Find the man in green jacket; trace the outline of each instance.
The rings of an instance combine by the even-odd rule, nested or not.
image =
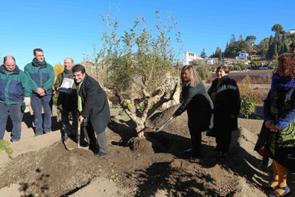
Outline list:
[[[61,111],[61,115],[63,127],[61,131],[62,137],[62,141],[66,141],[67,140],[69,135],[72,135],[75,139],[77,135],[78,120],[77,113],[77,97],[76,86],[74,82],[72,70],[73,65],[74,67],[74,62],[72,58],[66,58],[64,61],[64,71],[58,75],[54,84],[54,88],[58,93],[57,106],[60,111]],[[68,79],[73,81],[73,85],[68,90],[64,91],[63,90],[64,88],[60,86],[63,84],[64,79]],[[71,125],[69,120],[69,116],[70,112],[72,116],[72,125]]]
[[[52,66],[45,61],[44,54],[43,50],[39,48],[33,50],[34,58],[32,62],[27,64],[24,69],[29,78],[30,82],[31,92],[31,105],[34,112],[35,136],[42,135],[43,133],[47,133],[51,131],[52,94],[52,87],[54,80],[54,71]],[[44,111],[44,124],[42,117],[42,107]]]
[[[30,95],[29,81],[25,73],[19,69],[15,62],[15,58],[11,56],[5,56],[4,58],[3,65],[0,66],[0,126],[0,140],[3,140],[4,135],[6,127],[7,120],[9,114],[11,119],[13,126],[11,134],[11,142],[15,142],[20,140],[21,134],[21,123],[24,109],[22,104],[24,99],[24,96],[29,97]]]

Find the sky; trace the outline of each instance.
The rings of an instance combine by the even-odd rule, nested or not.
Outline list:
[[[275,34],[271,30],[272,26],[277,23],[281,24],[287,33],[291,29],[295,29],[295,16],[294,12],[295,4],[295,0],[273,1],[275,0],[261,1],[256,0],[238,1],[229,0],[225,1],[209,0],[205,1],[191,0],[180,1],[176,0],[115,0],[111,1],[103,0],[45,0],[41,1],[25,0],[1,0],[0,35],[0,57],[2,62],[3,57],[10,54],[16,58],[16,63],[21,69],[33,59],[33,49],[41,47],[44,51],[44,55],[47,62],[53,66],[59,63],[63,64],[65,57],[72,57],[76,63],[82,62],[87,55],[91,58],[93,57],[93,45],[95,44],[98,51],[102,46],[102,34],[105,29],[105,25],[101,18],[106,15],[109,11],[118,17],[119,27],[119,32],[122,32],[130,27],[137,17],[145,17],[148,25],[153,26],[156,22],[154,11],[158,10],[161,18],[166,18],[168,12],[177,22],[178,28],[182,35],[183,50],[193,52],[199,56],[204,48],[206,53],[209,57],[218,46],[224,51],[227,42],[229,42],[233,33],[237,40],[241,34],[245,40],[247,35],[254,35],[258,38],[254,44],[258,44],[264,38]]]

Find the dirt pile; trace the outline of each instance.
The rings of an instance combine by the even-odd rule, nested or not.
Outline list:
[[[228,155],[227,159],[219,159],[219,153],[212,150],[215,145],[215,138],[206,136],[206,132],[202,133],[202,144],[201,155],[199,159],[191,160],[184,150],[190,147],[190,139],[187,124],[187,117],[186,113],[175,119],[160,131],[156,133],[147,133],[146,139],[136,140],[135,124],[126,117],[119,116],[112,111],[113,115],[107,130],[108,155],[103,158],[96,158],[91,151],[78,149],[67,151],[59,141],[60,135],[58,130],[49,135],[42,136],[37,139],[56,138],[57,142],[40,150],[38,149],[34,152],[20,154],[1,169],[1,177],[6,177],[0,180],[0,197],[7,185],[13,187],[19,195],[12,196],[72,196],[76,197],[83,196],[185,196],[233,196],[237,197],[248,196],[266,196],[267,192],[262,190],[261,184],[268,181],[268,174],[259,170],[257,167],[261,160],[260,156],[253,150],[259,129],[249,129],[261,127],[262,121],[240,120],[241,129],[232,134],[235,140]],[[158,127],[172,115],[176,108],[170,108],[165,113],[154,116],[146,126]],[[27,142],[25,138],[17,145],[25,147],[31,152],[32,147],[24,146]],[[289,182],[290,190],[295,190],[295,183]],[[133,139],[133,149],[129,146]]]

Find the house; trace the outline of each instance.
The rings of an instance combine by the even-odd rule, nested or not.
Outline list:
[[[244,58],[244,60],[248,59],[249,54],[244,51],[240,51],[239,53],[238,51],[238,57],[237,55],[236,59],[243,60]]]
[[[205,64],[211,65],[216,63],[216,61],[212,59],[207,59],[205,62]]]
[[[290,29],[289,33],[292,34],[294,34],[295,33],[295,29]]]
[[[184,51],[183,65],[188,65],[193,64],[191,63],[198,61],[196,60],[204,59],[196,56],[198,55],[195,54],[195,53],[187,51]]]

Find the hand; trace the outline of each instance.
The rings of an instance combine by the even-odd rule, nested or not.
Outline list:
[[[273,124],[272,124],[269,129],[270,129],[271,132],[277,132],[279,129]]]
[[[270,128],[273,124],[273,121],[271,120],[269,120],[265,122],[265,126],[266,128]]]
[[[57,90],[55,91],[59,91],[60,87],[59,87],[55,89]]]
[[[82,123],[84,119],[84,118],[81,114],[78,119],[79,122]]]
[[[72,94],[72,90],[70,90],[70,91],[65,94]]]
[[[38,89],[37,87],[36,93],[41,96],[44,96],[45,94],[45,92],[43,88],[39,87]]]
[[[172,119],[174,119],[176,116],[174,113],[171,118]]]

